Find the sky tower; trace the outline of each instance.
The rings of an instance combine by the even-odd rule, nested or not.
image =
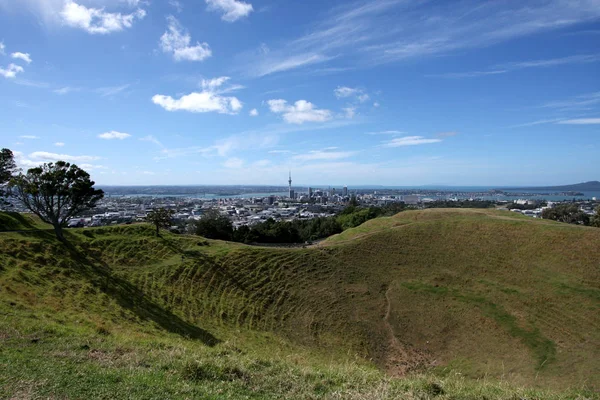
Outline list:
[[[292,186],[291,169],[289,172],[289,177],[288,181],[289,187],[289,198],[292,199],[294,198],[294,191],[292,190]]]

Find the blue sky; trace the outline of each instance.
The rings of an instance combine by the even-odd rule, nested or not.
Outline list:
[[[98,184],[286,184],[289,168],[296,184],[349,185],[518,185],[570,183],[600,179],[600,0],[448,1],[373,0],[369,1],[261,0],[0,0],[0,146],[13,149],[22,168],[62,158],[87,169]]]

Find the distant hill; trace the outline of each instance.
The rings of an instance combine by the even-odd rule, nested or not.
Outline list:
[[[430,209],[400,213],[393,217],[375,219],[305,249],[262,248],[167,233],[155,238],[152,227],[145,224],[69,230],[65,233],[70,245],[64,246],[47,231],[5,232],[0,235],[0,398],[159,398],[414,399],[597,399],[600,387],[600,229],[557,223],[494,210]]]
[[[591,181],[587,182],[569,185],[555,186],[528,187],[506,188],[501,188],[497,190],[519,190],[554,191],[558,192],[571,191],[600,191],[600,181]]]

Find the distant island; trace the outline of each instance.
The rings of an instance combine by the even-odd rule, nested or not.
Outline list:
[[[552,191],[558,191],[562,192],[571,191],[600,191],[600,181],[591,181],[587,182],[569,185],[557,186],[531,187],[506,188],[496,189],[499,190],[519,190]]]

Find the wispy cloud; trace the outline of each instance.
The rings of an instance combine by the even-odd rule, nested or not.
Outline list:
[[[578,119],[570,119],[559,121],[558,124],[579,125],[595,125],[600,124],[600,118],[582,118]]]
[[[555,123],[559,122],[563,120],[562,118],[556,119],[557,118],[553,119],[546,119],[529,122],[510,126],[507,128],[513,128],[528,127],[547,124]]]
[[[348,158],[356,154],[356,152],[348,151],[331,151],[335,149],[325,149],[319,150],[310,151],[306,153],[293,156],[292,159],[298,161],[304,161],[327,160],[336,160]]]
[[[600,9],[596,1],[584,0],[563,1],[555,0],[528,2],[509,1],[497,2],[481,2],[474,0],[467,0],[460,2],[420,2],[400,0],[359,0],[333,8],[311,27],[309,32],[267,52],[257,52],[247,56],[246,71],[255,77],[323,63],[335,58],[353,66],[366,66],[432,56],[441,56],[468,49],[485,47],[524,36],[566,28],[598,20],[600,16]],[[536,64],[511,65],[510,68],[528,68],[579,62],[592,62],[583,56],[575,56],[564,60],[545,60]],[[488,75],[494,71],[475,71],[473,76]]]
[[[577,55],[558,58],[531,60],[529,61],[513,62],[492,66],[489,70],[479,71],[472,71],[440,74],[434,75],[426,75],[430,77],[451,78],[469,78],[503,74],[517,70],[535,68],[544,68],[572,64],[580,64],[591,63],[600,61],[600,55],[596,54],[590,54],[586,55]]]
[[[69,86],[65,87],[64,87],[53,90],[53,92],[59,95],[65,95],[69,93],[74,92],[81,90],[80,88],[68,87]]]
[[[114,96],[123,92],[132,86],[130,85],[132,84],[123,84],[125,85],[106,87],[97,88],[95,91],[101,95],[101,96],[106,97]]]
[[[383,143],[381,147],[386,147],[391,148],[409,146],[428,144],[437,143],[442,142],[442,139],[436,138],[426,138],[422,136],[405,136],[407,137],[395,138]]]
[[[458,135],[458,132],[454,131],[448,131],[444,132],[441,132],[436,134],[436,137],[441,138],[445,138],[452,137]]]
[[[89,162],[101,159],[98,156],[80,155],[77,156],[65,154],[60,154],[42,151],[38,151],[30,154],[29,157],[34,160],[53,161],[58,161],[58,160],[70,162]]]
[[[366,132],[366,134],[371,135],[391,135],[395,136],[404,134],[407,132],[396,130],[386,130],[384,131]]]
[[[20,135],[22,136],[18,136],[23,139],[33,140],[41,138],[39,136],[31,135]]]
[[[162,148],[164,148],[164,146],[156,137],[152,135],[148,135],[139,139],[140,141],[144,141],[152,143]]]
[[[555,101],[546,103],[541,106],[543,108],[548,108],[557,109],[562,111],[577,110],[588,109],[593,106],[600,104],[600,92],[593,92],[572,97],[568,99],[559,101]]]

